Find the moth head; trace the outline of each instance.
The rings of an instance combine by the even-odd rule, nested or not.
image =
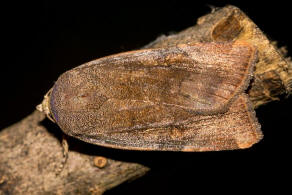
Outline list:
[[[36,106],[36,109],[40,111],[41,112],[45,113],[47,117],[48,118],[53,122],[55,123],[55,121],[50,110],[50,97],[52,89],[52,87],[45,95],[43,100],[42,103]]]

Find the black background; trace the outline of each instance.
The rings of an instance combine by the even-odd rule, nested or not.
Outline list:
[[[2,54],[0,78],[1,85],[0,118],[0,130],[18,121],[33,112],[37,104],[41,102],[43,96],[52,86],[60,74],[85,62],[107,55],[124,51],[136,49],[150,42],[160,35],[177,32],[195,24],[198,17],[210,12],[210,5],[222,7],[227,4],[232,4],[240,8],[273,40],[277,40],[279,46],[287,46],[288,51],[292,49],[291,28],[292,13],[288,1],[159,1],[155,2],[145,1],[133,1],[132,3],[123,1],[82,1],[78,2],[68,1],[49,1],[42,0],[34,2],[22,1],[11,1],[6,5],[2,4],[1,30]],[[199,194],[211,192],[216,193],[223,193],[232,192],[236,194],[244,192],[251,193],[267,190],[274,190],[278,193],[288,188],[288,180],[291,180],[291,162],[288,158],[290,154],[291,124],[291,99],[282,97],[281,101],[271,103],[256,110],[260,122],[265,136],[261,142],[246,150],[200,153],[158,152],[130,152],[115,150],[111,153],[116,155],[111,157],[122,160],[143,163],[153,169],[146,176],[132,182],[121,185],[105,194],[186,194]]]

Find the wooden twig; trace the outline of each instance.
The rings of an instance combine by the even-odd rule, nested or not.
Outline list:
[[[125,162],[114,160],[105,153],[99,152],[102,147],[94,146],[73,139],[69,141],[69,157],[65,163],[61,144],[60,140],[62,136],[61,131],[57,126],[49,122],[42,113],[36,111],[21,121],[1,131],[0,136],[0,194],[28,194],[51,193],[56,194],[69,193],[84,194],[88,193],[99,194],[122,183],[127,180],[134,179],[146,173],[150,169],[140,164]],[[255,107],[259,106],[274,100],[278,100],[279,95],[291,93],[292,87],[292,68],[290,59],[284,57],[283,49],[277,49],[274,43],[269,41],[256,25],[240,10],[233,6],[227,6],[223,8],[199,18],[196,25],[174,35],[168,36],[162,36],[144,48],[165,47],[182,43],[239,40],[243,40],[256,46],[258,50],[259,61],[258,61],[254,75],[254,79],[251,84],[248,93]],[[60,166],[62,170],[59,173]]]

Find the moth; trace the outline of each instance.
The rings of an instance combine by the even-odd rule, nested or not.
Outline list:
[[[229,150],[250,147],[262,138],[262,134],[252,106],[247,96],[244,92],[250,82],[257,57],[256,48],[245,42],[225,42],[180,44],[173,47],[139,50],[122,53],[105,57],[89,62],[63,73],[58,79],[52,88],[47,94],[38,109],[42,111],[64,131],[64,133],[89,143],[108,147],[131,150],[187,151],[208,151]]]

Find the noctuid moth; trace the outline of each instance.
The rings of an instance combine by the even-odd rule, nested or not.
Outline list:
[[[260,127],[248,97],[244,92],[249,83],[256,60],[256,48],[244,42],[223,42],[221,43],[207,43],[183,44],[173,47],[132,51],[101,58],[84,64],[62,74],[48,93],[38,109],[45,112],[65,133],[86,142],[109,147],[134,150],[202,151],[228,150],[242,148],[247,148],[258,142],[262,137]]]

